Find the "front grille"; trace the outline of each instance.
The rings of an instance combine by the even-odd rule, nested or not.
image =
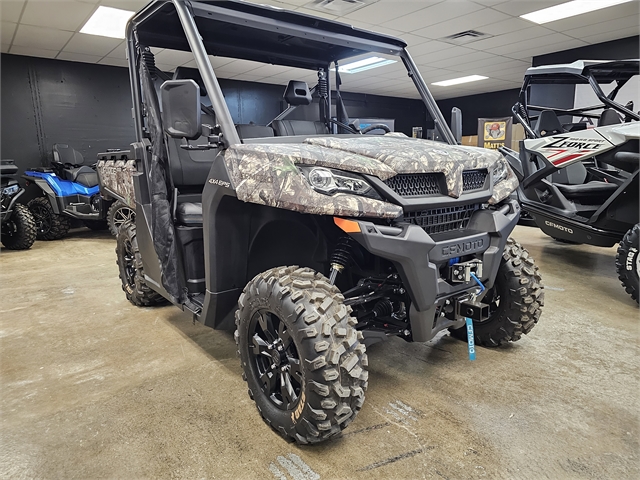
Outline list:
[[[434,234],[448,232],[454,230],[466,228],[473,213],[480,208],[480,204],[473,204],[469,205],[463,205],[412,212],[405,213],[404,220],[419,226],[429,234]]]
[[[463,191],[468,191],[477,190],[483,188],[486,180],[487,174],[487,170],[471,170],[463,172]]]
[[[399,174],[385,181],[386,185],[390,187],[395,192],[402,197],[419,196],[441,194],[441,180],[444,180],[444,175],[440,173],[430,173],[428,174]]]

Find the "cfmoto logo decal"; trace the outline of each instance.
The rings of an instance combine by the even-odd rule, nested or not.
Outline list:
[[[207,181],[211,184],[217,185],[228,188],[230,187],[230,183],[217,179],[212,179],[214,178],[210,179]]]
[[[545,223],[546,225],[559,230],[572,234],[574,233],[572,229],[561,225],[559,225],[549,221],[545,221]]]
[[[471,241],[452,244],[442,247],[442,255],[445,256],[454,255],[458,255],[482,249],[485,243],[484,239],[480,239]]]

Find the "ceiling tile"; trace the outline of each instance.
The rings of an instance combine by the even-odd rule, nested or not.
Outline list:
[[[0,3],[0,18],[4,21],[12,22],[16,23],[19,21],[23,8],[25,4],[25,0],[2,0]]]
[[[103,57],[96,55],[89,55],[77,53],[65,52],[61,52],[55,59],[63,60],[80,62],[89,63],[96,63]]]
[[[102,5],[125,10],[137,12],[150,2],[147,0],[101,0],[100,3]]]
[[[485,8],[465,15],[461,15],[449,20],[414,31],[414,34],[433,39],[438,39],[468,30],[476,30],[483,31],[482,27],[485,25],[495,23],[512,17],[489,8]]]
[[[582,38],[582,40],[590,44],[594,44],[618,39],[627,37],[636,36],[639,34],[638,27],[634,26],[629,28],[618,30],[611,32],[602,33],[592,36]]]
[[[471,49],[490,52],[493,53],[498,53],[498,49],[517,42],[527,41],[535,38],[544,37],[555,33],[557,33],[542,27],[528,27],[530,28],[492,37],[487,39],[477,41],[468,44],[467,47]]]
[[[471,49],[464,47],[458,46],[454,46],[448,49],[442,50],[437,50],[427,54],[423,55],[416,56],[414,59],[416,63],[427,65],[430,65],[435,62],[442,60],[449,59],[461,56],[471,54],[476,52]]]
[[[17,46],[42,48],[47,50],[62,49],[74,33],[65,31],[47,28],[24,25],[20,24],[17,29],[13,44]]]
[[[640,4],[636,1],[617,5],[599,10],[552,22],[545,24],[545,27],[562,33],[568,30],[601,23],[607,21],[625,17],[634,17],[638,19]]]
[[[126,59],[120,58],[109,57],[105,57],[98,61],[99,64],[111,65],[113,66],[124,67],[128,67],[128,62]]]
[[[108,54],[120,45],[124,45],[124,40],[80,33],[75,33],[71,39],[64,48],[65,52],[89,55],[96,55],[102,57]]]
[[[45,2],[32,0],[28,2],[22,16],[21,24],[59,29],[62,30],[75,31],[79,30],[89,18],[95,9],[94,5],[72,1],[58,1],[50,0]]]
[[[12,45],[9,52],[10,53],[18,55],[32,56],[46,58],[55,58],[59,51],[55,50],[56,51],[39,48],[18,46],[16,45]]]
[[[1,24],[1,38],[2,44],[11,44],[17,25],[18,24],[2,21]]]
[[[513,0],[490,7],[509,15],[518,16],[536,11],[563,3],[567,3],[567,0],[535,0],[513,1]]]
[[[565,47],[576,41],[571,37],[558,33],[551,34],[522,41],[516,42],[512,42],[491,49],[492,52],[499,55],[506,55],[510,53],[526,50],[529,50],[550,45],[553,45],[556,51],[565,50],[573,47]]]
[[[638,28],[638,16],[630,16],[614,20],[611,20],[592,25],[569,30],[563,33],[575,38],[580,38],[597,34],[609,32],[613,32],[619,30],[634,27]]]
[[[3,53],[9,53],[10,45],[8,44],[4,44],[4,43],[0,45],[0,51]]]
[[[482,6],[467,0],[461,0],[454,2],[446,1],[438,3],[408,15],[386,22],[385,25],[403,32],[413,32],[418,30],[423,31],[426,26],[432,25],[446,21],[482,9]]]
[[[345,19],[352,19],[374,24],[382,24],[394,19],[400,17],[410,14],[431,5],[441,2],[443,0],[427,0],[423,1],[409,0],[381,0],[344,16]]]
[[[224,73],[226,76],[227,79],[230,74],[231,76],[249,72],[259,67],[265,65],[258,62],[251,61],[245,60],[233,60],[233,61],[217,69],[216,72],[221,72],[220,74]]]
[[[534,25],[530,22],[516,17],[511,17],[510,19],[504,20],[489,24],[484,25],[481,29],[482,32],[492,35],[501,35],[522,30],[527,29]]]
[[[177,66],[183,65],[190,61],[194,59],[193,53],[181,51],[165,49],[155,55],[156,62],[160,64],[174,65]]]

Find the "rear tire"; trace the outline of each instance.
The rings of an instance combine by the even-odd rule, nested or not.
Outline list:
[[[544,289],[538,267],[525,249],[513,239],[509,238],[505,247],[502,259],[494,285],[486,294],[482,302],[490,304],[490,318],[483,322],[473,322],[475,344],[488,347],[496,347],[510,341],[514,342],[520,339],[523,334],[528,334],[538,321],[541,314],[541,309],[544,304]],[[450,330],[451,335],[456,338],[467,341],[466,327]]]
[[[48,198],[46,197],[37,197],[28,202],[28,207],[35,221],[36,227],[36,236],[38,240],[56,240],[60,239],[66,235],[71,227],[71,223],[68,216],[55,214]]]
[[[339,434],[355,417],[362,407],[368,378],[366,354],[361,332],[355,330],[356,320],[350,316],[350,308],[343,304],[344,297],[324,276],[310,269],[294,267],[275,268],[258,275],[248,283],[239,299],[236,320],[235,338],[249,392],[265,422],[287,440],[304,444],[321,442]]]
[[[639,294],[640,272],[640,258],[639,254],[640,244],[640,224],[635,224],[625,235],[619,245],[616,257],[616,269],[620,280],[626,292],[638,303],[640,298]]]
[[[36,225],[33,217],[27,206],[20,204],[15,204],[11,217],[2,227],[1,242],[7,249],[16,250],[25,250],[30,248],[36,240]]]
[[[136,233],[136,228],[134,224],[128,222],[123,224],[118,235],[116,248],[117,262],[119,269],[119,275],[122,284],[122,288],[125,293],[128,300],[133,304],[141,307],[159,305],[166,303],[164,297],[150,288],[146,283],[144,279],[144,270],[141,255],[138,247]]]
[[[127,221],[130,221],[135,224],[135,210],[125,203],[118,200],[111,205],[107,214],[107,222],[111,234],[117,237],[121,226]]]

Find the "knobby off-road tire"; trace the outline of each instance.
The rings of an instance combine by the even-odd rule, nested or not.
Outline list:
[[[107,213],[107,221],[109,229],[112,235],[117,237],[120,228],[126,221],[130,221],[135,224],[135,212],[133,209],[123,202],[118,200],[111,205]]]
[[[640,224],[635,224],[625,235],[619,245],[616,257],[616,269],[620,280],[626,292],[637,302],[639,302],[639,290],[640,260],[639,256],[640,242]]]
[[[1,242],[7,249],[16,250],[25,250],[30,248],[36,240],[36,225],[33,217],[27,206],[20,204],[15,204],[13,211],[11,215],[11,219],[2,226]]]
[[[265,422],[286,439],[303,444],[321,442],[340,433],[355,417],[363,405],[368,376],[366,369],[368,362],[361,332],[355,330],[356,319],[350,316],[351,309],[343,304],[344,298],[336,287],[331,285],[326,277],[310,269],[294,267],[275,268],[258,275],[248,283],[239,299],[236,320],[235,338],[249,392]],[[291,386],[292,393],[287,393],[287,386]]]
[[[64,215],[55,214],[48,198],[46,197],[37,197],[28,202],[28,206],[34,218],[36,225],[36,235],[38,240],[58,240],[65,236],[68,232],[71,226],[70,218]]]
[[[475,344],[488,347],[496,347],[510,341],[513,342],[519,340],[523,334],[528,334],[539,320],[544,302],[544,289],[538,268],[526,249],[510,237],[506,244],[494,286],[487,293],[482,301],[490,305],[490,318],[483,322],[474,322],[474,338]],[[467,340],[466,326],[458,329],[451,329],[451,335],[462,340]]]
[[[128,300],[133,304],[141,307],[159,305],[166,303],[166,300],[161,295],[150,288],[146,283],[144,279],[144,273],[141,255],[137,244],[136,229],[135,225],[130,222],[123,224],[118,235],[116,248],[117,262],[119,269],[119,276],[122,284],[122,288],[125,293]]]

